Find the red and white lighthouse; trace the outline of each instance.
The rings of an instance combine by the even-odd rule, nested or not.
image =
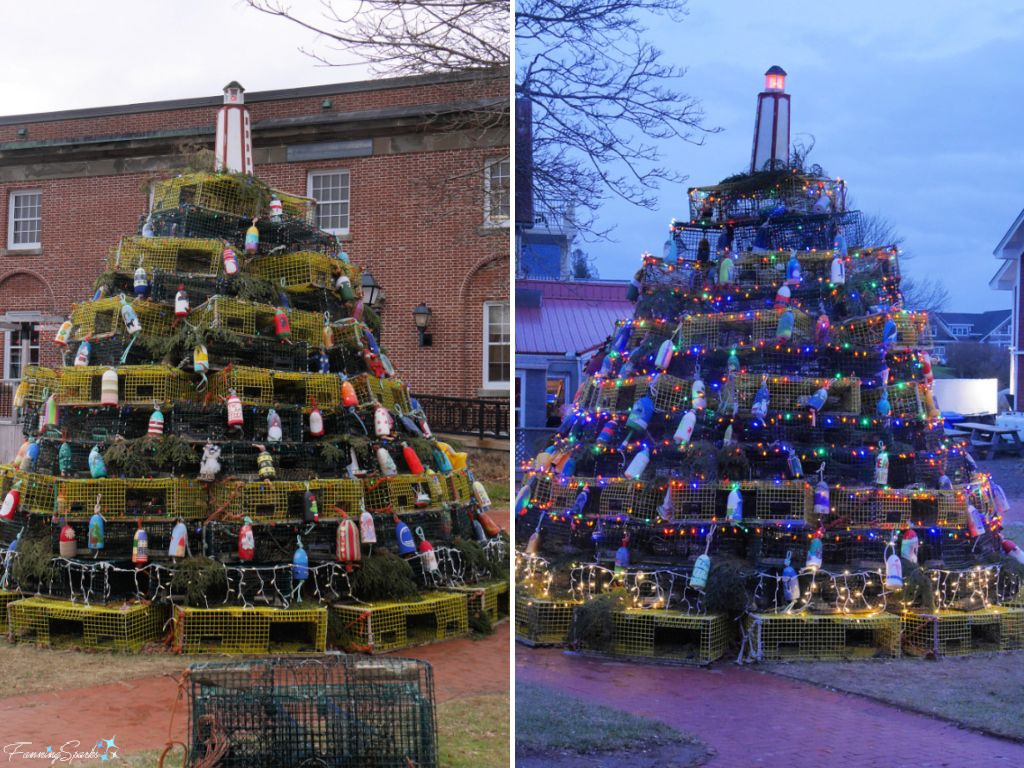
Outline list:
[[[790,95],[785,93],[785,84],[786,72],[777,65],[768,69],[765,74],[765,89],[758,96],[757,110],[750,173],[786,166],[789,160],[790,119]]]
[[[232,173],[240,173],[253,174],[253,167],[250,116],[244,105],[244,89],[237,81],[233,81],[224,87],[224,104],[217,114],[215,152],[217,170]]]

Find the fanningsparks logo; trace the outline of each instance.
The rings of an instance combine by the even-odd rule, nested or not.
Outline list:
[[[103,762],[116,760],[118,747],[115,743],[116,734],[109,739],[99,739],[93,747],[86,749],[81,749],[82,743],[76,740],[66,742],[60,745],[49,745],[44,748],[34,746],[32,742],[15,742],[4,746],[3,754],[7,756],[8,763],[17,759],[21,760],[46,761],[52,765],[57,763],[70,764],[75,760],[98,759]]]

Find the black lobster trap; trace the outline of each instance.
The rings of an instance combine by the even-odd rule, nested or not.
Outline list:
[[[254,661],[192,664],[189,670],[189,766],[216,765],[226,768],[282,768],[306,766],[397,768],[435,768],[438,764],[434,687],[432,669],[428,663],[411,659],[332,655],[307,659],[272,658]]]

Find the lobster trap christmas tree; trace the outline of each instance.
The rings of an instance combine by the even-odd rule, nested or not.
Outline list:
[[[339,625],[323,606],[343,612],[346,601],[421,600],[421,592],[493,580],[507,557],[501,531],[488,515],[489,500],[460,453],[432,436],[425,415],[377,342],[378,320],[361,299],[361,273],[332,235],[315,227],[315,201],[273,189],[252,175],[248,132],[234,142],[218,128],[218,158],[241,154],[240,168],[185,173],[153,183],[152,203],[138,230],[114,244],[92,299],[76,305],[53,339],[65,352],[60,369],[28,368],[15,395],[27,438],[15,457],[1,468],[0,538],[6,548],[2,588],[21,607],[11,612],[14,633],[36,633],[72,601],[90,607],[135,602],[155,621],[129,626],[115,608],[100,636],[151,640],[173,604],[178,648],[265,652],[275,624],[297,625],[303,648],[323,650],[329,622],[335,639],[366,648],[361,616]]]
[[[947,437],[933,392],[930,327],[925,313],[904,306],[897,248],[863,241],[861,215],[846,208],[846,184],[823,174],[788,167],[734,176],[718,185],[690,189],[688,220],[673,222],[662,256],[645,255],[628,291],[636,312],[616,324],[603,348],[590,360],[572,406],[547,448],[527,465],[516,503],[517,567],[522,593],[517,633],[537,643],[568,640],[626,655],[665,655],[706,662],[723,652],[736,616],[745,616],[744,649],[753,658],[849,656],[910,650],[938,650],[938,638],[951,627],[975,643],[968,617],[989,616],[995,648],[1019,647],[1024,641],[1024,612],[1014,606],[1024,554],[1000,533],[1007,500],[998,485],[978,469],[963,440]]]

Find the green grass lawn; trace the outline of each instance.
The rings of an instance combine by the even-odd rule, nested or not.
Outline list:
[[[703,748],[697,740],[664,724],[565,695],[541,685],[516,683],[516,748],[535,753],[569,751],[585,754],[633,750],[640,743],[646,748],[658,746],[687,745]]]
[[[1021,716],[1020,692],[1024,686],[1024,652],[1009,652],[943,658],[937,661],[908,658],[878,661],[788,663],[764,666],[766,671],[847,692],[873,697],[902,708],[939,716],[965,725],[1024,741],[1024,720]]]

